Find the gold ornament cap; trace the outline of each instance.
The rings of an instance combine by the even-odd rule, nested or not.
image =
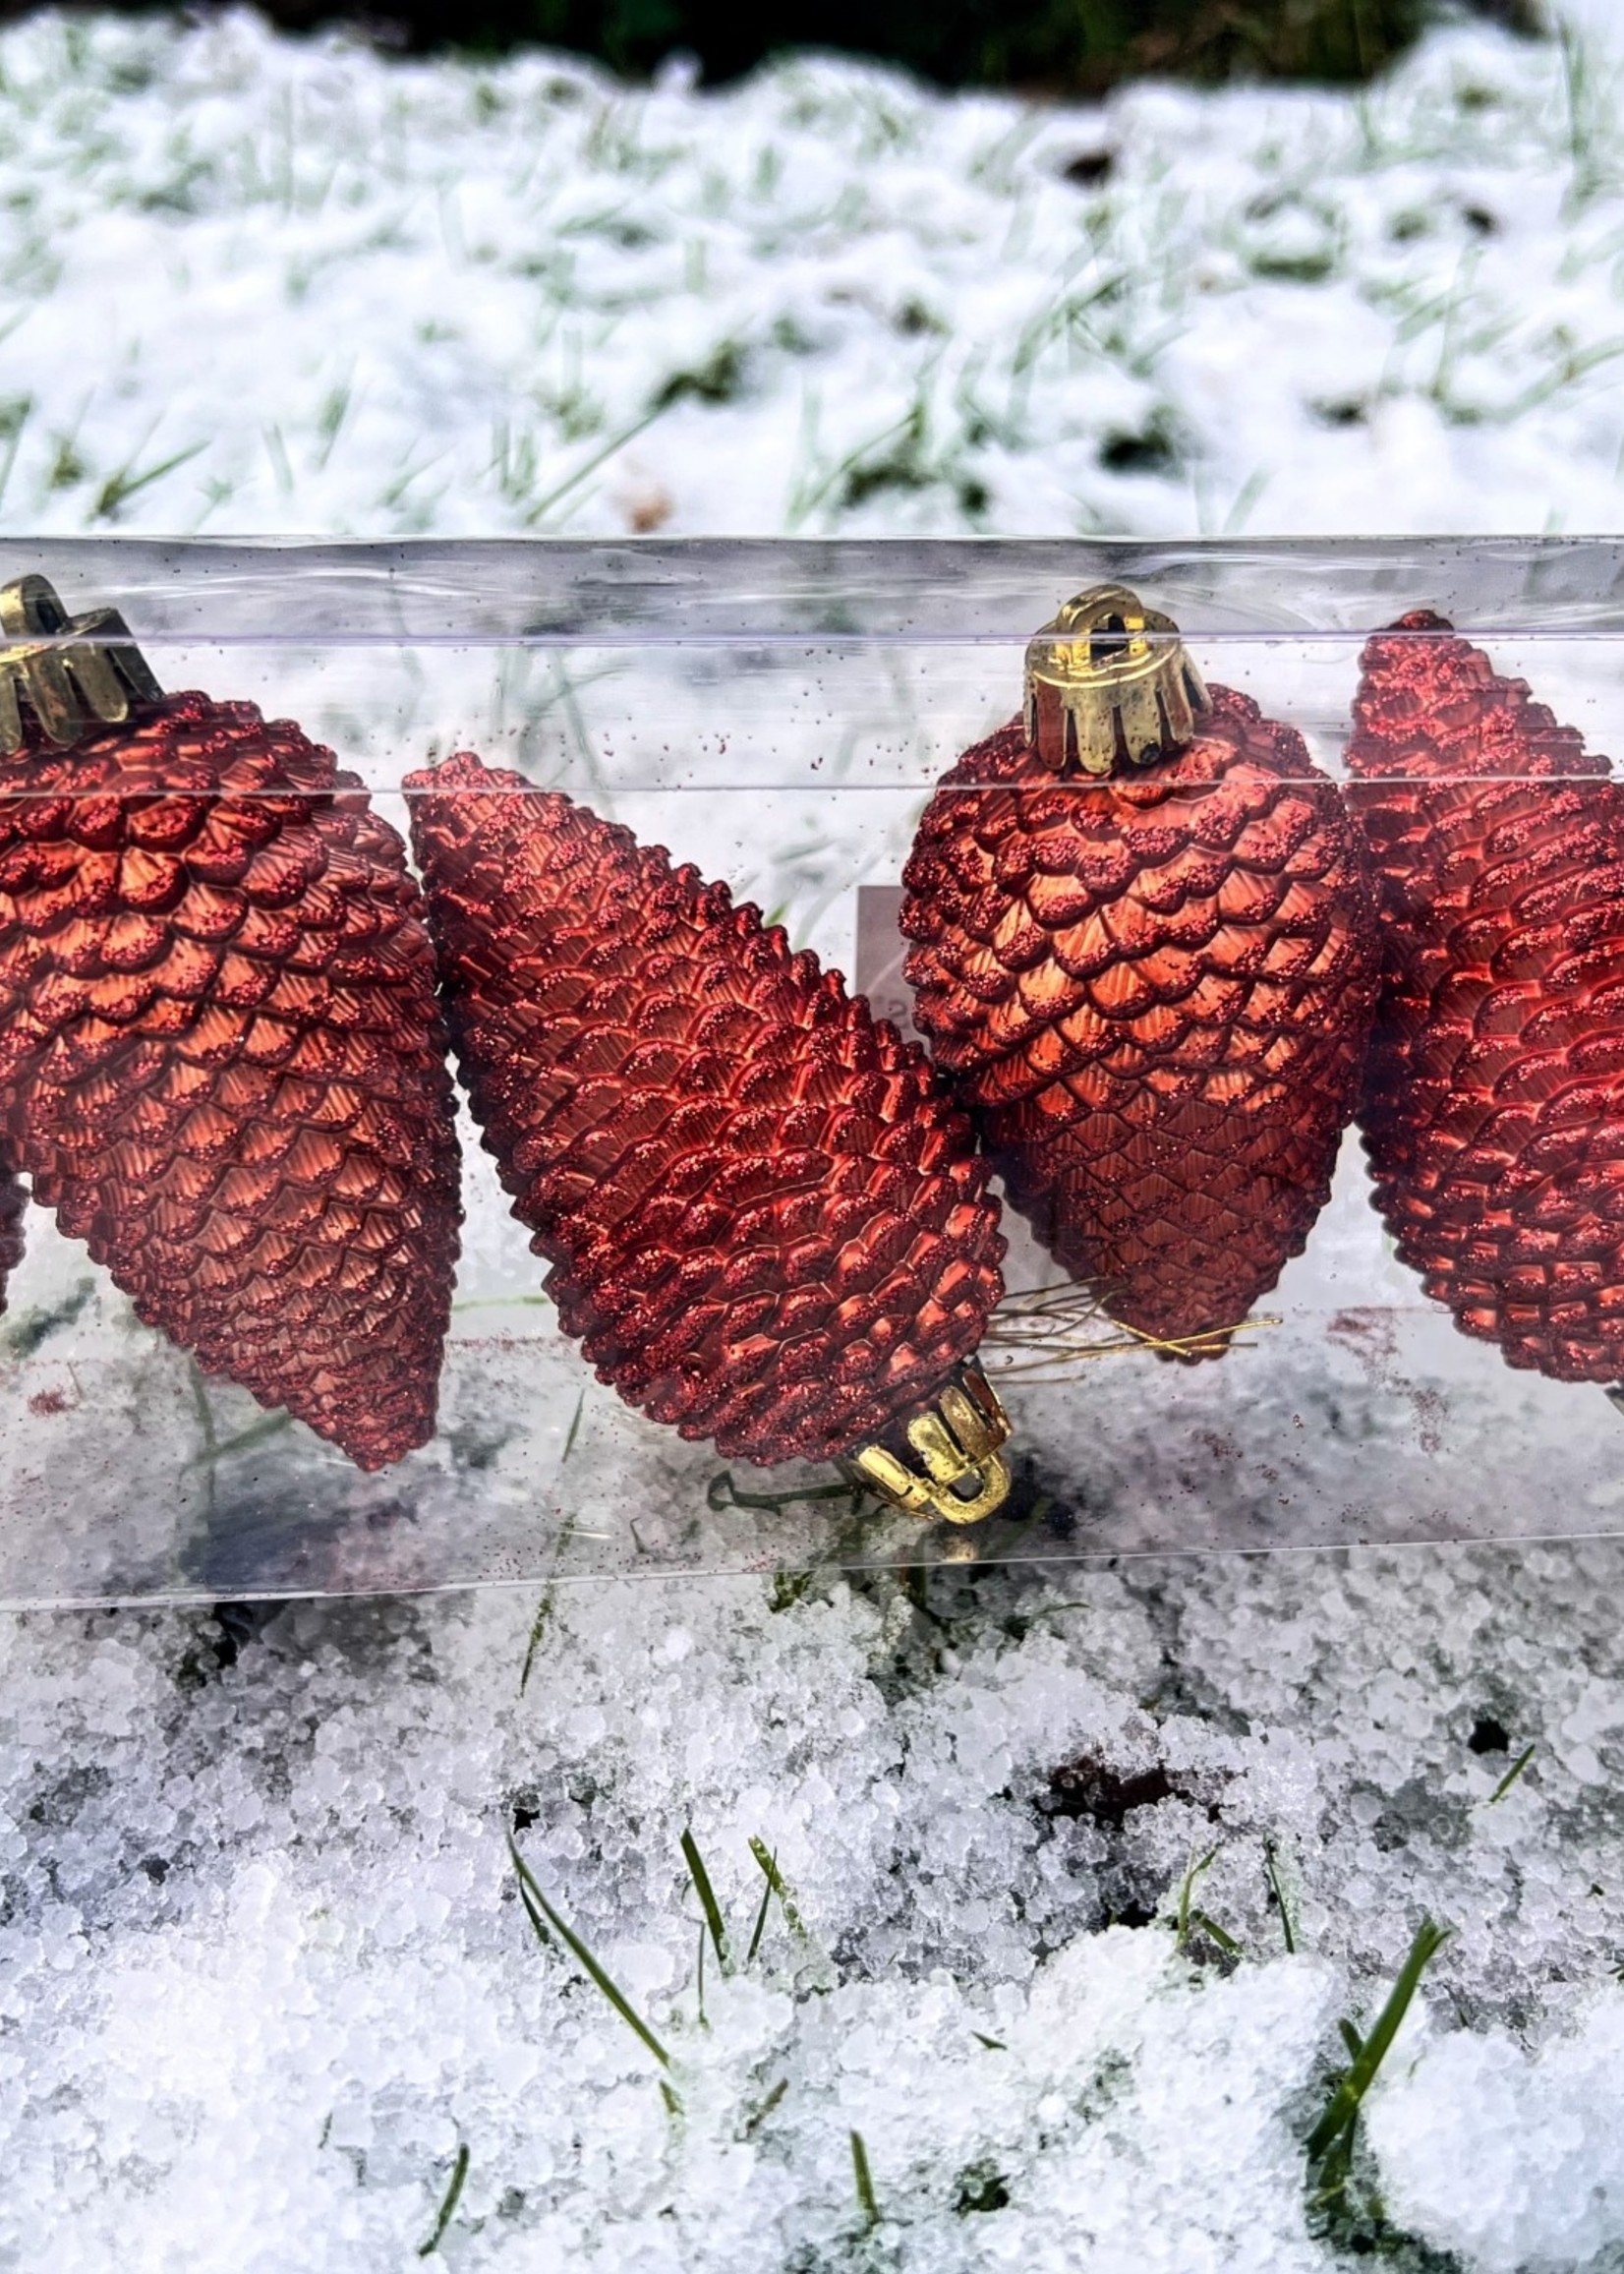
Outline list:
[[[107,608],[70,618],[51,583],[32,573],[0,587],[0,754],[22,750],[26,737],[23,708],[25,701],[47,739],[60,746],[72,744],[93,724],[121,724],[129,717],[132,702],[159,700],[162,691],[118,612]]]
[[[936,1519],[958,1525],[973,1524],[993,1514],[1006,1500],[1011,1487],[1010,1471],[999,1450],[1012,1434],[1008,1416],[982,1370],[971,1361],[960,1365],[930,1407],[906,1423],[904,1431],[911,1458],[883,1444],[868,1445],[841,1466],[852,1481],[867,1487],[892,1505],[925,1520]]]
[[[1149,766],[1192,739],[1198,721],[1211,707],[1209,694],[1170,616],[1148,608],[1126,586],[1112,584],[1093,587],[1071,600],[1029,643],[1025,660],[1025,733],[1028,744],[1051,771],[1104,776],[1125,765]]]

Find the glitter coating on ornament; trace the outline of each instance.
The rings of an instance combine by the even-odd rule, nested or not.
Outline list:
[[[1376,990],[1373,911],[1361,848],[1330,782],[1311,765],[1301,739],[1242,694],[1194,682],[1207,704],[1189,742],[1098,780],[1079,780],[1060,748],[1034,747],[1020,719],[968,751],[937,787],[904,871],[903,928],[917,1021],[978,1130],[1014,1204],[1068,1272],[1099,1283],[1111,1315],[1185,1361],[1216,1355],[1304,1242],[1327,1195],[1341,1133],[1351,1116]]]
[[[369,1470],[392,1462],[432,1434],[460,1218],[458,1161],[430,944],[399,838],[372,810],[359,783],[289,722],[264,723],[255,706],[187,693],[141,704],[125,726],[96,726],[64,748],[30,726],[20,751],[0,760],[0,1142],[67,1235],[85,1240],[144,1319],[269,1406],[284,1406]]]
[[[923,1055],[748,905],[562,794],[464,754],[408,778],[414,843],[440,959],[449,1021],[476,1119],[547,1273],[561,1326],[630,1404],[731,1456],[767,1463],[845,1457],[917,1416],[975,1349],[1001,1292],[999,1216],[963,1117],[941,1093]]]
[[[1613,1383],[1624,1377],[1624,795],[1577,732],[1431,612],[1416,611],[1366,644],[1349,752],[1350,801],[1368,840],[1383,908],[1384,989],[1360,1115],[1379,1207],[1405,1260],[1467,1334],[1496,1342],[1510,1364],[1559,1378]]]

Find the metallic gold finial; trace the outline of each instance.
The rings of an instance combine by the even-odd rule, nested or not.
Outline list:
[[[162,690],[132,639],[122,614],[108,608],[70,618],[50,582],[33,573],[0,587],[0,752],[14,753],[25,744],[24,700],[46,737],[60,746],[72,743],[93,723],[119,724],[128,718],[132,701],[159,699]]]
[[[1028,744],[1053,772],[1104,776],[1123,763],[1147,766],[1188,742],[1211,702],[1199,672],[1187,654],[1171,617],[1149,609],[1125,585],[1101,585],[1076,596],[1028,644],[1025,665],[1025,731]]]
[[[1010,1470],[997,1451],[1010,1437],[1010,1422],[998,1398],[979,1368],[968,1362],[960,1366],[930,1407],[906,1423],[905,1433],[914,1461],[883,1445],[868,1445],[842,1466],[853,1480],[866,1486],[894,1506],[924,1519],[939,1519],[957,1525],[977,1523],[1000,1508],[1011,1487]]]

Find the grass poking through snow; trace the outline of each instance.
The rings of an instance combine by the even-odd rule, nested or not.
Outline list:
[[[543,1949],[551,1950],[554,1942],[569,1952],[599,1992],[667,2072],[673,2067],[668,2051],[645,2019],[637,2012],[585,1944],[550,1902],[524,1861],[511,1835],[507,1843],[518,1881],[521,1898],[534,1934]],[[667,2086],[667,2105],[681,2105],[674,2093]]]
[[[1193,1892],[1199,1881],[1210,1868],[1218,1852],[1215,1846],[1197,1859],[1192,1860],[1181,1884],[1176,1914],[1176,1948],[1182,1955],[1186,1953],[1192,1924],[1196,1923],[1201,1915],[1192,1908]]]
[[[1527,1770],[1534,1757],[1537,1747],[1532,1741],[1509,1768],[1485,1802],[1484,1806],[1492,1806],[1503,1799]]]
[[[766,1880],[769,1894],[777,1897],[786,1925],[793,1936],[804,1942],[810,1942],[811,1938],[786,1882],[779,1869],[776,1856],[758,1837],[752,1836],[749,1841],[751,1853]]]
[[[1296,1955],[1299,1946],[1298,1936],[1292,1906],[1281,1879],[1277,1851],[1271,1840],[1265,1844],[1264,1855],[1265,1871],[1274,1903],[1279,1911],[1283,1943],[1287,1955]]]
[[[471,2152],[465,2142],[459,2144],[452,2172],[430,2236],[419,2245],[416,2253],[419,2258],[428,2258],[435,2253],[455,2212],[468,2173]]]
[[[685,1829],[681,1837],[681,1850],[704,1913],[705,1925],[716,1953],[718,1963],[725,1977],[732,1972],[732,1957],[725,1924],[707,1870],[690,1829]]]
[[[865,2229],[871,2229],[879,2224],[881,2215],[875,2191],[866,2146],[861,2132],[853,2128],[849,2133],[854,2188]]]
[[[1337,2075],[1328,2101],[1305,2146],[1314,2203],[1327,2206],[1345,2194],[1351,2174],[1361,2106],[1405,2018],[1425,1970],[1453,1931],[1425,1917],[1419,1928],[1398,1978],[1367,2035],[1363,2036],[1350,2019],[1338,2024],[1351,2064]]]

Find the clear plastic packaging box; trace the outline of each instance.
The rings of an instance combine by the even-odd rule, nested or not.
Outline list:
[[[435,1435],[374,1474],[139,1321],[128,1297],[42,1206],[30,1204],[0,1334],[0,1602],[12,1605],[385,1591],[628,1574],[890,1561],[1314,1548],[1367,1542],[1510,1539],[1616,1531],[1624,1505],[1624,1420],[1600,1387],[1511,1365],[1426,1296],[1373,1208],[1357,1131],[1344,1137],[1330,1203],[1221,1363],[1175,1365],[1119,1329],[1007,1210],[1009,1288],[980,1360],[1010,1413],[1012,1492],[980,1525],[920,1522],[825,1466],[750,1467],[630,1410],[568,1339],[460,1099],[464,1225]],[[1122,583],[1174,620],[1203,677],[1248,694],[1341,779],[1363,641],[1410,610],[1435,610],[1600,751],[1624,747],[1624,554],[1614,541],[1060,543],[988,541],[274,544],[11,540],[0,556],[0,582],[45,578],[72,620],[44,643],[69,663],[138,651],[157,682],[292,719],[363,780],[377,814],[407,836],[405,776],[464,749],[570,796],[731,888],[902,1021],[910,1010],[897,922],[902,867],[931,790],[958,755],[1019,711],[1027,643],[1079,589]],[[0,634],[0,741],[7,685],[29,717],[30,625]],[[120,685],[139,714],[143,683],[133,665]]]

